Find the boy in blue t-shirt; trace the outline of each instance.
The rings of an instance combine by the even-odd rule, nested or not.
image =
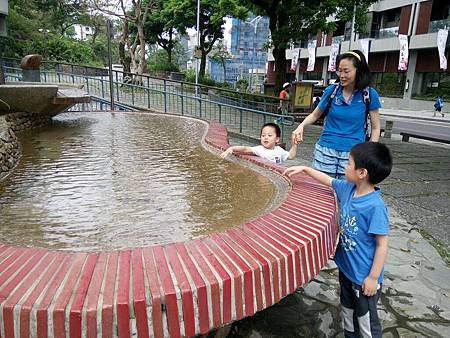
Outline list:
[[[389,221],[386,207],[381,197],[380,189],[374,185],[381,182],[390,174],[392,167],[392,159],[389,149],[383,144],[376,142],[366,142],[355,145],[350,152],[348,165],[345,172],[346,180],[333,179],[328,175],[309,167],[301,166],[296,166],[286,169],[283,175],[290,176],[297,173],[303,172],[335,190],[340,206],[340,223],[339,240],[334,259],[339,269],[340,297],[345,337],[378,337],[382,335],[380,323],[377,312],[377,303],[380,297],[384,271],[383,267],[387,254],[389,226]]]

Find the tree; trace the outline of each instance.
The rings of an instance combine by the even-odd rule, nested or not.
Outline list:
[[[37,9],[46,15],[42,17],[42,23],[45,24],[43,28],[55,30],[62,35],[66,34],[67,30],[77,23],[80,23],[84,20],[88,20],[88,16],[85,4],[83,0],[34,0]]]
[[[148,60],[148,67],[150,71],[158,71],[175,72],[179,71],[179,66],[171,61],[169,61],[168,56],[165,50],[161,49],[157,49],[154,53],[152,53]]]
[[[53,60],[96,65],[102,64],[97,55],[93,51],[89,43],[72,39],[61,33],[60,25],[55,22],[53,12],[57,10],[53,7],[62,8],[71,2],[67,1],[49,2],[49,8],[45,7],[42,0],[9,0],[9,16],[7,17],[8,27],[8,36],[0,39],[0,51],[2,55],[20,58],[28,54],[38,53],[44,56],[45,60]],[[73,27],[73,23],[83,23],[81,11],[77,17],[79,21],[75,21],[73,17],[67,20],[72,26],[65,23],[64,33],[66,33]]]
[[[333,15],[338,19],[347,21],[352,18],[354,3],[357,7],[357,11],[356,30],[359,31],[363,29],[365,21],[365,14],[369,5],[377,0],[322,0],[324,1],[310,0],[248,0],[253,6],[254,12],[269,17],[269,28],[271,32],[271,43],[272,51],[275,61],[275,91],[279,92],[284,81],[285,71],[287,63],[285,55],[285,51],[293,41],[299,41],[307,39],[309,34],[315,35],[320,31],[330,32],[336,28],[334,22],[327,22],[327,18]]]
[[[186,27],[189,27],[192,19],[192,6],[186,2],[180,2],[177,0],[157,0],[156,4],[157,10],[151,12],[145,26],[145,34],[148,42],[157,44],[166,51],[168,58],[168,63],[173,64],[172,55],[173,51],[178,41],[179,36],[186,34]]]
[[[200,27],[195,27],[200,33],[199,49],[201,53],[201,60],[199,72],[199,78],[205,77],[206,61],[206,57],[211,51],[217,40],[223,38],[223,33],[225,20],[225,17],[234,17],[244,19],[248,13],[248,9],[240,4],[240,0],[201,0],[200,7]],[[196,26],[196,15],[197,11],[196,2],[191,0],[182,0],[177,3],[183,3],[183,8],[186,8],[187,19],[186,24],[187,27]]]
[[[119,44],[119,55],[124,68],[124,72],[128,70],[136,75],[133,79],[133,82],[141,83],[141,74],[144,74],[146,63],[146,41],[144,31],[144,26],[148,17],[149,12],[154,8],[155,4],[153,0],[131,0],[131,9],[128,9],[125,0],[118,0],[114,1],[104,0],[90,0],[91,5],[94,9],[99,10],[106,14],[114,16],[120,19],[122,23],[122,32]],[[136,33],[131,37],[131,29],[134,28]],[[128,59],[125,54],[127,52],[130,54]]]
[[[224,81],[222,82],[226,82],[226,64],[227,60],[231,60],[232,59],[232,55],[228,52],[226,47],[223,43],[223,40],[219,40],[218,44],[215,45],[212,50],[211,54],[210,59],[220,63],[223,67]]]

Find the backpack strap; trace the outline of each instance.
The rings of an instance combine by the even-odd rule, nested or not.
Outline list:
[[[370,100],[370,88],[369,86],[365,88],[364,87],[363,94],[363,100],[365,104],[366,108],[366,114],[370,113],[369,112]]]
[[[369,115],[370,109],[370,88],[369,86],[363,89],[363,99],[365,106],[365,129],[366,141],[370,139],[371,135],[371,130],[369,130],[369,127],[371,127],[370,114]]]
[[[334,84],[334,88],[328,99],[326,108],[325,109],[322,115],[323,118],[325,118],[328,114],[330,107],[331,109],[332,102],[337,93],[338,90],[340,86],[340,83],[336,84]]]

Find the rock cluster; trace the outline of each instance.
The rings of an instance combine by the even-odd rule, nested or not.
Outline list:
[[[20,159],[21,153],[20,144],[16,135],[16,133],[48,124],[51,120],[51,116],[33,113],[18,112],[0,116],[0,178],[8,174],[16,165]]]

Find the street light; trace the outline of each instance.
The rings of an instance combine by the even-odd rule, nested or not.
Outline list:
[[[107,39],[108,65],[109,75],[110,97],[110,108],[113,112],[115,110],[114,93],[113,79],[112,66],[112,59],[111,44],[111,40],[113,37],[113,25],[111,20],[107,20]]]
[[[249,82],[249,87],[251,91],[252,88],[252,82],[254,67],[254,63],[256,50],[255,45],[255,39],[257,32],[257,27],[259,22],[262,18],[262,16],[258,16],[249,21],[249,24],[253,26],[254,27],[253,44],[253,50],[251,68],[251,74]]]
[[[196,48],[199,48],[200,46],[200,0],[197,0],[197,35]],[[196,69],[195,84],[196,84],[195,88],[196,96],[198,96],[198,92],[199,72],[199,60],[197,56],[196,61]]]

